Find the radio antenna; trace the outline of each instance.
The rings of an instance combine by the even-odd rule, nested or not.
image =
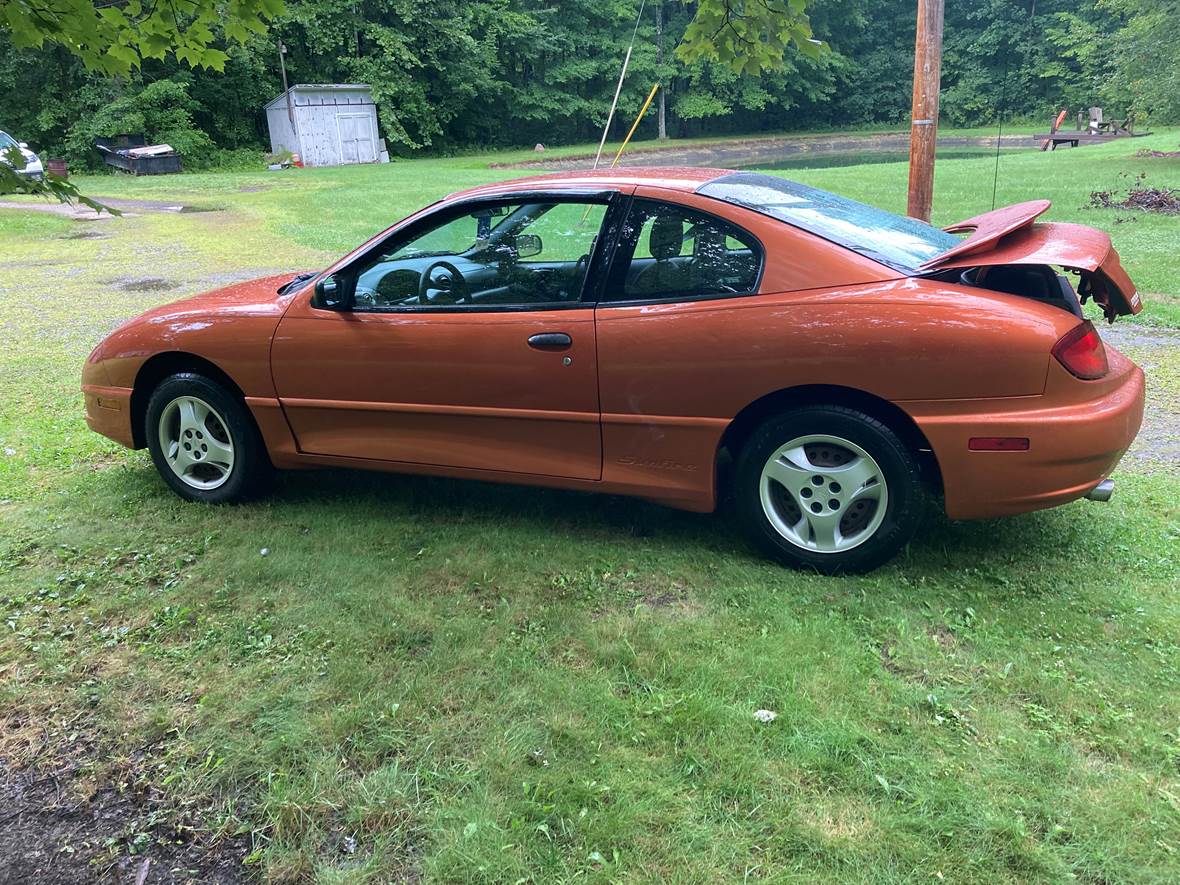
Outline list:
[[[630,43],[626,52],[614,95],[592,168],[597,170],[620,95],[622,87],[632,53],[638,29],[645,6],[646,0],[642,0]]]
[[[996,205],[998,182],[998,175],[1002,135],[1002,127],[1004,107],[1006,104],[1010,53],[1005,53],[1004,62],[1004,71],[1001,98],[1001,106],[998,113],[997,132],[993,180],[993,189],[991,207],[994,212]],[[1032,27],[1035,17],[1036,0],[1031,0],[1030,13],[1030,40],[1032,33]]]
[[[991,208],[994,211],[996,204],[998,181],[998,174],[1000,155],[1000,150],[1002,135],[1002,110],[998,122],[996,144],[992,195]]]

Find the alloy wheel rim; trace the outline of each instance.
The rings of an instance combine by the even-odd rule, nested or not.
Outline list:
[[[198,397],[185,395],[175,398],[161,411],[158,428],[160,446],[169,467],[180,480],[190,487],[206,491],[218,488],[228,480],[234,465],[235,455],[233,442],[224,419],[213,407]]]
[[[883,471],[869,453],[851,441],[827,434],[813,434],[798,437],[779,447],[767,460],[762,470],[759,490],[763,511],[775,531],[791,544],[807,551],[825,554],[842,553],[868,541],[882,525],[888,504],[888,490]]]

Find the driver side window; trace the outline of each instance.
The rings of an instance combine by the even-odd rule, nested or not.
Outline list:
[[[356,310],[379,310],[425,308],[540,307],[579,303],[594,248],[607,208],[606,202],[543,200],[465,206],[460,214],[448,213],[437,223],[406,238],[394,237],[356,269],[352,305]]]

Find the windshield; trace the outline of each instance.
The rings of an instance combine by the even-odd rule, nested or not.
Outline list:
[[[486,207],[460,218],[398,248],[387,257],[391,259],[431,257],[466,254],[473,258],[482,253],[489,260],[496,260],[498,245],[508,242],[559,204],[553,203],[527,203],[515,207],[510,205]]]
[[[18,142],[5,132],[0,129],[0,153],[14,147],[18,147]]]
[[[735,173],[714,179],[697,190],[700,194],[751,209],[797,227],[907,273],[917,271],[922,263],[958,244],[959,238],[915,219],[901,216],[821,190],[770,175],[751,173]]]

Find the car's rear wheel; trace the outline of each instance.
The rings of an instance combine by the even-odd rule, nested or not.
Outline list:
[[[859,411],[837,406],[812,406],[777,415],[760,425],[745,442],[737,458],[735,500],[744,529],[757,546],[785,565],[832,574],[867,571],[893,558],[916,532],[924,509],[924,493],[916,458],[896,433],[884,423]]]
[[[211,503],[227,503],[251,497],[265,489],[273,472],[264,444],[251,416],[240,398],[209,378],[193,373],[179,373],[163,380],[151,395],[146,413],[145,437],[154,463],[166,483],[180,496],[190,500]]]

